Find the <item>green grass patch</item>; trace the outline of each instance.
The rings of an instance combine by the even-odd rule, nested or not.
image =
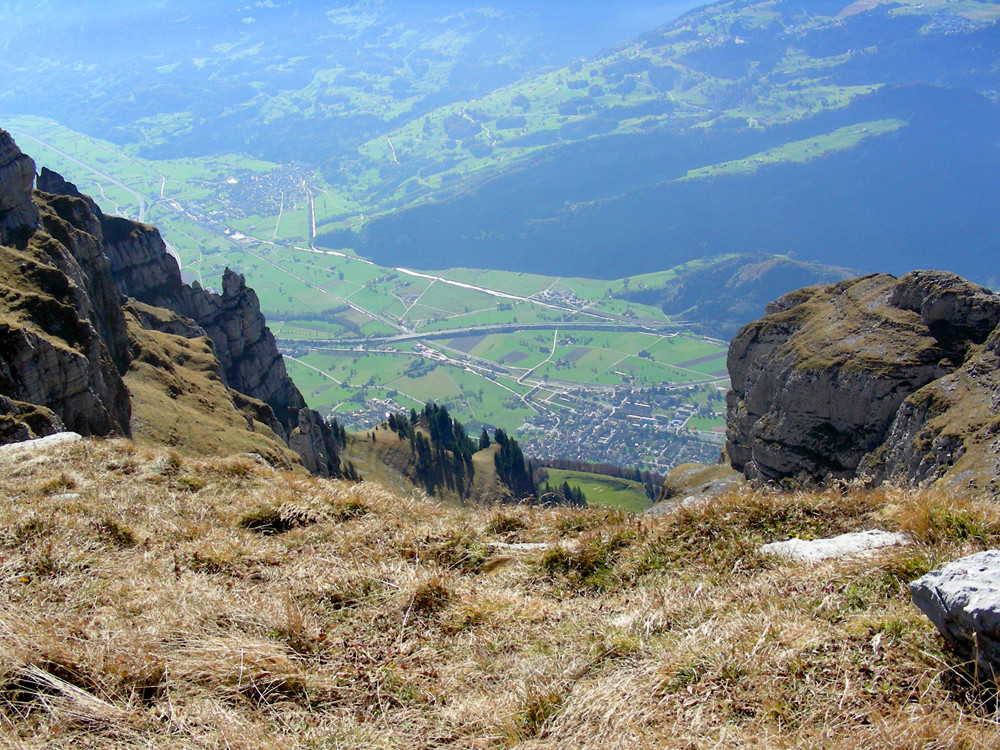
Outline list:
[[[617,508],[637,513],[642,512],[652,506],[652,502],[646,494],[642,484],[634,481],[590,473],[556,469],[546,469],[549,475],[548,483],[554,487],[567,481],[571,486],[579,486],[585,494],[588,504]]]
[[[886,134],[905,126],[905,121],[894,119],[881,120],[858,123],[840,128],[829,133],[783,144],[767,151],[752,154],[742,159],[734,160],[690,170],[682,177],[675,180],[679,182],[728,175],[750,174],[768,165],[779,163],[802,163],[852,148],[867,138]]]

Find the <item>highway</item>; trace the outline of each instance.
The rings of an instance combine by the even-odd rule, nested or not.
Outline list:
[[[350,348],[360,346],[375,346],[409,341],[450,339],[464,336],[497,334],[536,330],[597,330],[613,332],[644,333],[659,335],[670,335],[679,333],[685,329],[686,324],[670,323],[609,323],[554,321],[550,322],[497,324],[430,331],[411,332],[382,336],[371,336],[362,338],[338,339],[313,339],[301,342],[318,349],[324,347]]]

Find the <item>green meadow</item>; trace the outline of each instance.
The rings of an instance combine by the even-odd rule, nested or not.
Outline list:
[[[556,469],[546,469],[549,475],[548,482],[553,487],[566,483],[574,487],[580,487],[586,498],[588,505],[594,505],[619,508],[639,514],[652,506],[652,502],[646,494],[642,484],[635,481],[589,473]]]

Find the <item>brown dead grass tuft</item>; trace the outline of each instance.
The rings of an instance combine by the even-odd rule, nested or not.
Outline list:
[[[1000,506],[993,502],[951,495],[938,490],[927,490],[914,497],[901,493],[897,501],[886,507],[886,515],[903,531],[912,537],[930,545],[960,544],[971,542],[984,546],[995,546],[1000,543]]]
[[[600,509],[453,508],[371,484],[354,485],[283,473],[252,456],[202,461],[113,441],[84,441],[38,455],[0,456],[0,745],[21,748],[406,748],[995,747],[1000,739],[994,700],[971,685],[930,624],[910,603],[906,583],[938,564],[996,543],[999,526],[995,507],[933,493],[845,488],[813,493],[737,493],[657,518]],[[907,531],[917,543],[866,559],[807,566],[758,556],[757,545],[791,536],[824,536],[876,526]]]

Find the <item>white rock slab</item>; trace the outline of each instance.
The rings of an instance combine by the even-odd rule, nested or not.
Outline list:
[[[806,540],[795,538],[784,541],[765,544],[759,550],[760,554],[781,556],[809,562],[817,562],[829,559],[868,554],[886,547],[909,544],[909,540],[904,534],[884,531],[871,530],[862,532],[849,533],[826,539]]]
[[[545,550],[553,545],[546,543],[513,543],[491,542],[486,545],[493,549],[510,552],[527,552]]]
[[[21,452],[25,452],[34,453],[64,443],[77,441],[83,439],[80,434],[73,432],[61,432],[44,437],[10,444],[0,445],[0,454],[11,454]]]
[[[975,664],[975,673],[980,679],[997,681],[1000,670],[1000,550],[989,550],[962,558],[909,584],[912,599],[955,649],[958,654]]]

